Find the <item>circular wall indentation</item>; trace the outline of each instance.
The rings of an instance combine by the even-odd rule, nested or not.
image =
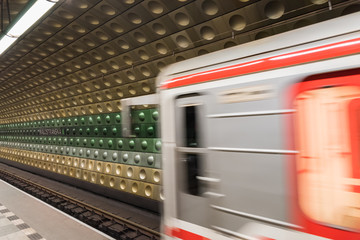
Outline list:
[[[98,104],[97,107],[98,112],[101,113],[103,112],[103,107],[102,106]]]
[[[143,91],[148,93],[149,92],[151,91],[150,85],[146,82],[143,82],[141,85]]]
[[[224,48],[228,48],[231,47],[236,46],[236,43],[232,42],[233,41],[229,41],[224,44]]]
[[[91,77],[96,77],[96,73],[92,70],[90,69],[87,71]]]
[[[113,187],[115,186],[115,179],[114,178],[110,178],[109,184],[112,188]]]
[[[94,112],[94,108],[93,110],[92,106],[88,106],[88,110],[92,115]]]
[[[124,190],[126,188],[126,184],[125,180],[121,180],[120,185],[120,189]]]
[[[133,193],[136,193],[138,190],[138,184],[137,183],[133,183],[132,185],[132,189],[131,187]]]
[[[100,10],[104,12],[105,14],[111,16],[115,14],[116,13],[115,9],[108,5],[102,5],[100,8]]]
[[[117,84],[122,84],[123,82],[120,76],[116,74],[112,76],[114,77],[113,78]]]
[[[277,19],[283,16],[284,12],[285,12],[285,8],[283,4],[279,1],[270,1],[272,2],[268,2],[265,7],[264,10],[266,17],[270,19]]]
[[[94,166],[94,163],[93,162],[89,162],[89,168],[87,169],[92,170],[93,170]]]
[[[105,78],[103,83],[104,83],[105,86],[110,87],[112,85],[111,81],[107,78]],[[110,61],[110,65],[112,65],[111,62],[116,63],[114,61]]]
[[[97,31],[95,34],[97,38],[98,38],[103,41],[107,41],[109,38],[106,34],[100,31]]]
[[[107,54],[111,56],[115,55],[115,50],[108,46],[105,46],[103,49]]]
[[[150,58],[149,54],[145,51],[144,50],[140,50],[139,49],[138,54],[142,60],[148,60]]]
[[[111,23],[110,26],[110,27],[114,32],[118,33],[122,33],[124,30],[119,24],[115,23]]]
[[[48,21],[47,23],[51,26],[57,28],[61,28],[62,26],[59,22],[53,21]]]
[[[133,169],[130,167],[129,167],[126,172],[127,176],[131,178],[133,175]]]
[[[152,195],[152,190],[151,186],[147,185],[145,188],[145,194],[148,198],[149,197]]]
[[[101,175],[100,180],[100,184],[102,184],[102,186],[105,182],[105,176],[103,175]]]
[[[146,171],[143,169],[141,169],[139,173],[139,176],[141,180],[144,180],[146,177]]]
[[[142,23],[142,21],[141,17],[134,13],[129,13],[127,16],[130,22],[132,22],[134,24],[138,24]]]
[[[204,55],[210,52],[208,52],[208,51],[204,49],[201,49],[199,50],[197,55],[199,56]]]
[[[121,88],[117,88],[116,90],[116,94],[121,98],[124,96],[123,90]]]
[[[229,23],[230,27],[235,31],[239,31],[245,28],[246,24],[245,18],[243,16],[239,15],[235,15],[231,17],[230,16]]]
[[[121,175],[121,166],[118,165],[116,168],[115,172],[117,175]]]
[[[93,25],[98,25],[100,22],[96,17],[92,16],[86,16],[85,18],[86,22],[87,22]]]
[[[39,28],[38,31],[44,34],[49,36],[53,34],[50,30],[46,29]]]
[[[153,178],[154,182],[159,183],[161,179],[160,174],[158,171],[155,171],[153,175]]]
[[[83,27],[75,24],[73,25],[72,26],[72,27],[76,32],[81,33],[85,33],[86,31],[87,30]]]
[[[101,55],[100,55],[96,52],[92,52],[91,55],[93,58],[99,61],[103,60],[102,59]]]
[[[178,25],[182,26],[186,26],[189,25],[190,21],[190,18],[185,13],[179,12],[180,13],[176,13],[175,16],[175,21]]]
[[[318,5],[323,4],[328,2],[328,0],[311,0],[312,3]]]
[[[82,160],[80,166],[82,168],[86,168],[86,160]]]
[[[160,61],[157,63],[156,64],[157,67],[160,71],[166,67],[166,64],[164,62]]]
[[[114,111],[113,110],[113,106],[112,108],[111,104],[107,103],[106,105],[106,109],[110,112]]]
[[[215,35],[215,31],[210,27],[208,26],[203,26],[200,30],[201,37],[206,40],[210,40],[214,39]]]
[[[79,0],[81,1],[74,1],[75,6],[81,9],[85,9],[89,7],[88,3],[84,0]]]
[[[142,74],[146,77],[149,77],[151,74],[150,70],[146,67],[141,67],[140,70]]]
[[[131,95],[135,95],[136,93],[136,89],[134,87],[130,86],[128,87],[128,91]]]
[[[124,0],[122,1],[126,4],[132,4],[136,1],[134,0]]]
[[[96,81],[92,81],[91,83],[96,89],[100,89],[101,88],[100,84]]]
[[[158,23],[154,23],[152,26],[153,31],[157,34],[160,35],[164,35],[166,33],[166,29],[162,24]]]
[[[102,167],[102,164],[101,163],[97,163],[96,165],[96,169],[97,171],[101,171]]]
[[[160,198],[163,202],[165,199],[164,192],[162,188],[161,187],[160,194]]]
[[[110,61],[109,63],[112,68],[116,70],[120,69],[120,66],[114,61]]]
[[[95,45],[95,43],[91,40],[87,38],[86,38],[82,40],[84,41],[83,42],[90,47],[94,47]]]
[[[135,32],[133,36],[134,36],[135,40],[139,42],[139,43],[143,43],[146,42],[146,38],[143,34],[139,32]]]
[[[159,3],[155,1],[151,1],[148,3],[148,7],[151,12],[155,14],[159,14],[163,13],[164,9],[162,5]]]
[[[210,0],[206,0],[202,3],[201,7],[202,11],[207,15],[211,16],[217,14],[219,10],[218,6],[217,5],[214,1]]]
[[[117,42],[120,47],[125,50],[129,49],[130,47],[130,46],[127,42],[123,40],[120,40]]]
[[[255,35],[255,40],[261,39],[264,38],[268,37],[271,35],[267,32],[263,31],[258,33]]]
[[[184,36],[182,35],[178,35],[176,38],[176,43],[182,48],[186,48],[190,45],[190,41]]]
[[[185,60],[185,57],[181,56],[177,56],[175,59],[176,62],[179,62]]]
[[[129,80],[133,81],[136,80],[136,77],[134,73],[130,71],[127,71],[126,74],[129,79]]]
[[[110,173],[111,171],[111,165],[109,164],[107,164],[105,169],[106,173]]]
[[[74,40],[74,37],[71,35],[67,33],[63,33],[60,35],[66,39],[66,40],[70,41]]]
[[[68,51],[65,51],[63,52],[67,57],[72,58],[74,57],[74,54],[73,53]]]

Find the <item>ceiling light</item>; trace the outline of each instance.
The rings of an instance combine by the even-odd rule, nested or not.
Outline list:
[[[4,36],[0,39],[0,55],[9,47],[25,32],[35,23],[47,12],[59,1],[57,0],[32,0],[10,25],[6,28]]]
[[[6,36],[8,35],[5,35],[1,38],[0,43],[0,55],[8,48],[17,40],[17,38]]]

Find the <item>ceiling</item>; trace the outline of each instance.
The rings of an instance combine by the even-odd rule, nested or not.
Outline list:
[[[50,13],[31,29],[10,49],[0,57],[0,123],[18,122],[121,111],[120,99],[154,93],[156,76],[166,65],[193,57],[269,36],[360,10],[358,0],[299,0],[295,1],[273,0],[143,0],[60,0]],[[15,17],[29,0],[8,0],[11,19]],[[8,23],[7,10],[4,6],[2,18],[5,27]]]

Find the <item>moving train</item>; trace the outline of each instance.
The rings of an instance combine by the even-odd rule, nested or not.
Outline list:
[[[290,240],[360,239],[360,140],[359,135],[360,119],[360,12],[349,15],[198,57],[171,65],[161,72],[158,79],[161,119],[164,197],[163,239],[233,239]]]

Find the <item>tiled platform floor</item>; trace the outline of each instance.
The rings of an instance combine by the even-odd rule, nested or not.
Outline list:
[[[50,240],[63,240],[67,239],[86,240],[95,240],[112,239],[112,238],[87,225],[84,224],[37,199],[20,190],[15,188],[4,181],[0,180],[0,240],[41,240],[45,239]]]
[[[12,212],[3,205],[0,202],[0,240],[9,240],[13,239],[20,240],[46,240],[27,224]]]

